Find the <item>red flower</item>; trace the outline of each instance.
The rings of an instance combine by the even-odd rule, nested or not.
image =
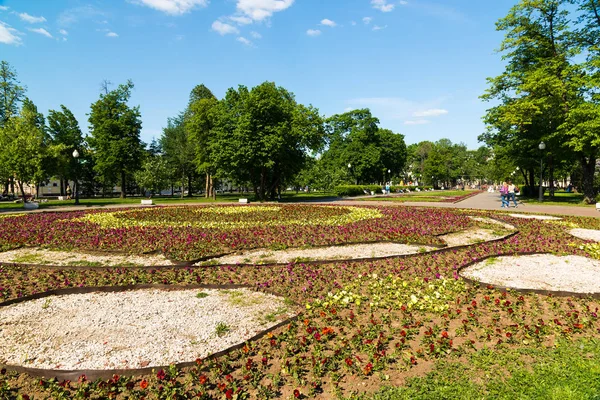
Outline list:
[[[295,389],[293,393],[294,397],[296,398],[300,398],[300,391],[297,389]]]
[[[351,358],[346,358],[345,361],[348,366],[352,366],[353,364],[353,362]]]
[[[144,379],[140,382],[140,386],[142,389],[146,389],[148,386],[148,381]]]
[[[232,399],[233,397],[233,391],[232,389],[228,389],[225,393],[226,399]]]
[[[160,381],[161,380],[165,379],[166,375],[165,371],[162,369],[160,369],[157,373],[157,377]]]
[[[447,339],[449,336],[447,331],[443,331],[441,334],[442,337]]]
[[[208,381],[208,379],[205,375],[201,375],[199,378],[199,382],[202,386],[203,385]]]

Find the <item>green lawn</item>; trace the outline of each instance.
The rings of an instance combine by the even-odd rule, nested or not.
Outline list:
[[[467,362],[440,359],[432,371],[425,376],[411,379],[402,387],[387,387],[370,396],[365,395],[352,398],[365,400],[436,399],[544,399],[593,399],[600,400],[600,365],[597,361],[600,357],[600,341],[594,339],[570,342],[566,340],[558,342],[556,348],[489,349],[485,349],[468,356]]]
[[[378,201],[409,202],[439,202],[440,198],[464,196],[469,193],[469,191],[453,190],[445,190],[441,191],[426,191],[406,193],[400,194],[392,193],[393,196],[377,196],[361,198],[359,199],[362,200],[367,201],[375,199]]]
[[[156,197],[152,198],[154,204],[163,205],[172,205],[180,203],[202,203],[237,202],[241,198],[248,198],[250,202],[256,201],[254,194],[226,193],[217,195],[216,200],[208,199],[199,196],[179,198],[181,197]],[[314,192],[308,193],[300,192],[297,194],[294,192],[284,192],[282,196],[281,202],[290,202],[315,201],[332,199],[336,197],[335,193],[323,192]],[[147,198],[137,197],[124,198],[126,199],[114,198],[84,198],[80,199],[80,206],[99,207],[110,205],[127,204],[140,204],[141,200]],[[60,207],[75,206],[75,199],[59,201],[57,200],[51,200],[40,204],[40,209],[50,209]],[[23,209],[23,204],[10,201],[0,202],[0,210],[14,210]]]
[[[592,207],[595,205],[590,205],[583,202],[584,195],[580,193],[574,193],[556,192],[553,198],[547,191],[544,195],[544,200],[541,204],[538,200],[538,196],[532,197],[525,197],[521,196],[521,202],[526,203],[541,205],[552,205],[571,206],[575,206]]]

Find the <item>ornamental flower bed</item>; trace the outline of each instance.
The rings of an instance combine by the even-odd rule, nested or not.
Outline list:
[[[492,217],[517,226],[520,233],[501,241],[477,244],[433,254],[417,254],[406,258],[359,262],[333,262],[321,265],[295,264],[284,266],[237,266],[141,269],[117,268],[106,270],[42,269],[20,266],[0,266],[0,297],[6,300],[58,288],[146,283],[169,284],[244,284],[285,294],[303,307],[298,320],[276,330],[264,337],[224,356],[197,361],[196,366],[182,369],[173,367],[142,376],[120,377],[89,382],[84,375],[77,382],[37,379],[9,371],[0,374],[0,397],[16,397],[17,393],[37,398],[199,398],[204,399],[239,398],[327,398],[374,391],[384,385],[402,385],[407,376],[424,375],[441,359],[461,360],[482,349],[503,350],[550,347],[562,340],[597,337],[600,333],[599,300],[591,298],[560,297],[468,286],[457,274],[460,268],[485,257],[526,253],[551,253],[589,256],[583,241],[567,233],[573,227],[600,229],[600,220],[565,217],[561,224],[519,219],[493,212],[473,211],[469,215]],[[384,220],[403,212],[427,216],[432,210],[390,210],[379,208]],[[467,212],[444,211],[451,221],[462,221]],[[315,226],[301,226],[310,232]]]
[[[425,244],[444,244],[436,235],[463,230],[474,223],[466,217],[447,210],[363,207],[315,206],[292,205],[284,206],[163,207],[122,211],[64,212],[44,213],[0,219],[0,249],[4,251],[24,246],[68,250],[118,251],[133,254],[160,252],[170,259],[182,261],[189,261],[241,250],[260,248],[282,249],[290,247],[305,247],[385,241]]]

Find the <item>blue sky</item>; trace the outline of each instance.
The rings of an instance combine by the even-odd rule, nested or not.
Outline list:
[[[88,129],[87,115],[91,103],[97,100],[104,78],[116,85],[131,78],[135,84],[132,105],[140,105],[143,122],[142,139],[147,142],[159,136],[168,118],[174,116],[186,106],[190,89],[203,82],[220,99],[228,88],[241,84],[252,87],[268,79],[293,92],[300,103],[315,105],[326,116],[368,106],[384,127],[405,135],[407,144],[446,137],[474,149],[478,147],[477,136],[485,130],[481,118],[489,106],[478,99],[486,87],[486,78],[500,73],[503,67],[500,55],[495,53],[503,36],[495,30],[495,22],[506,14],[517,0],[110,0],[0,0],[0,59],[8,61],[16,70],[30,97],[43,113],[64,104],[74,112],[84,132]]]

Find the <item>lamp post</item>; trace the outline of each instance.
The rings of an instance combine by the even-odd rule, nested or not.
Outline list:
[[[388,175],[390,178],[391,181],[391,171],[389,168],[387,171]]]
[[[79,205],[79,194],[78,179],[77,175],[79,167],[79,152],[75,149],[72,154],[72,155],[76,161],[77,165],[75,171],[75,180],[74,184],[75,188],[75,205]]]
[[[543,202],[543,155],[543,151],[546,147],[545,142],[541,141],[538,147],[540,151],[540,172],[539,193],[539,202]]]
[[[352,172],[351,170],[352,166],[350,162],[348,165],[349,172],[352,178]],[[358,178],[356,178],[355,181],[356,181],[356,185],[358,185]]]

